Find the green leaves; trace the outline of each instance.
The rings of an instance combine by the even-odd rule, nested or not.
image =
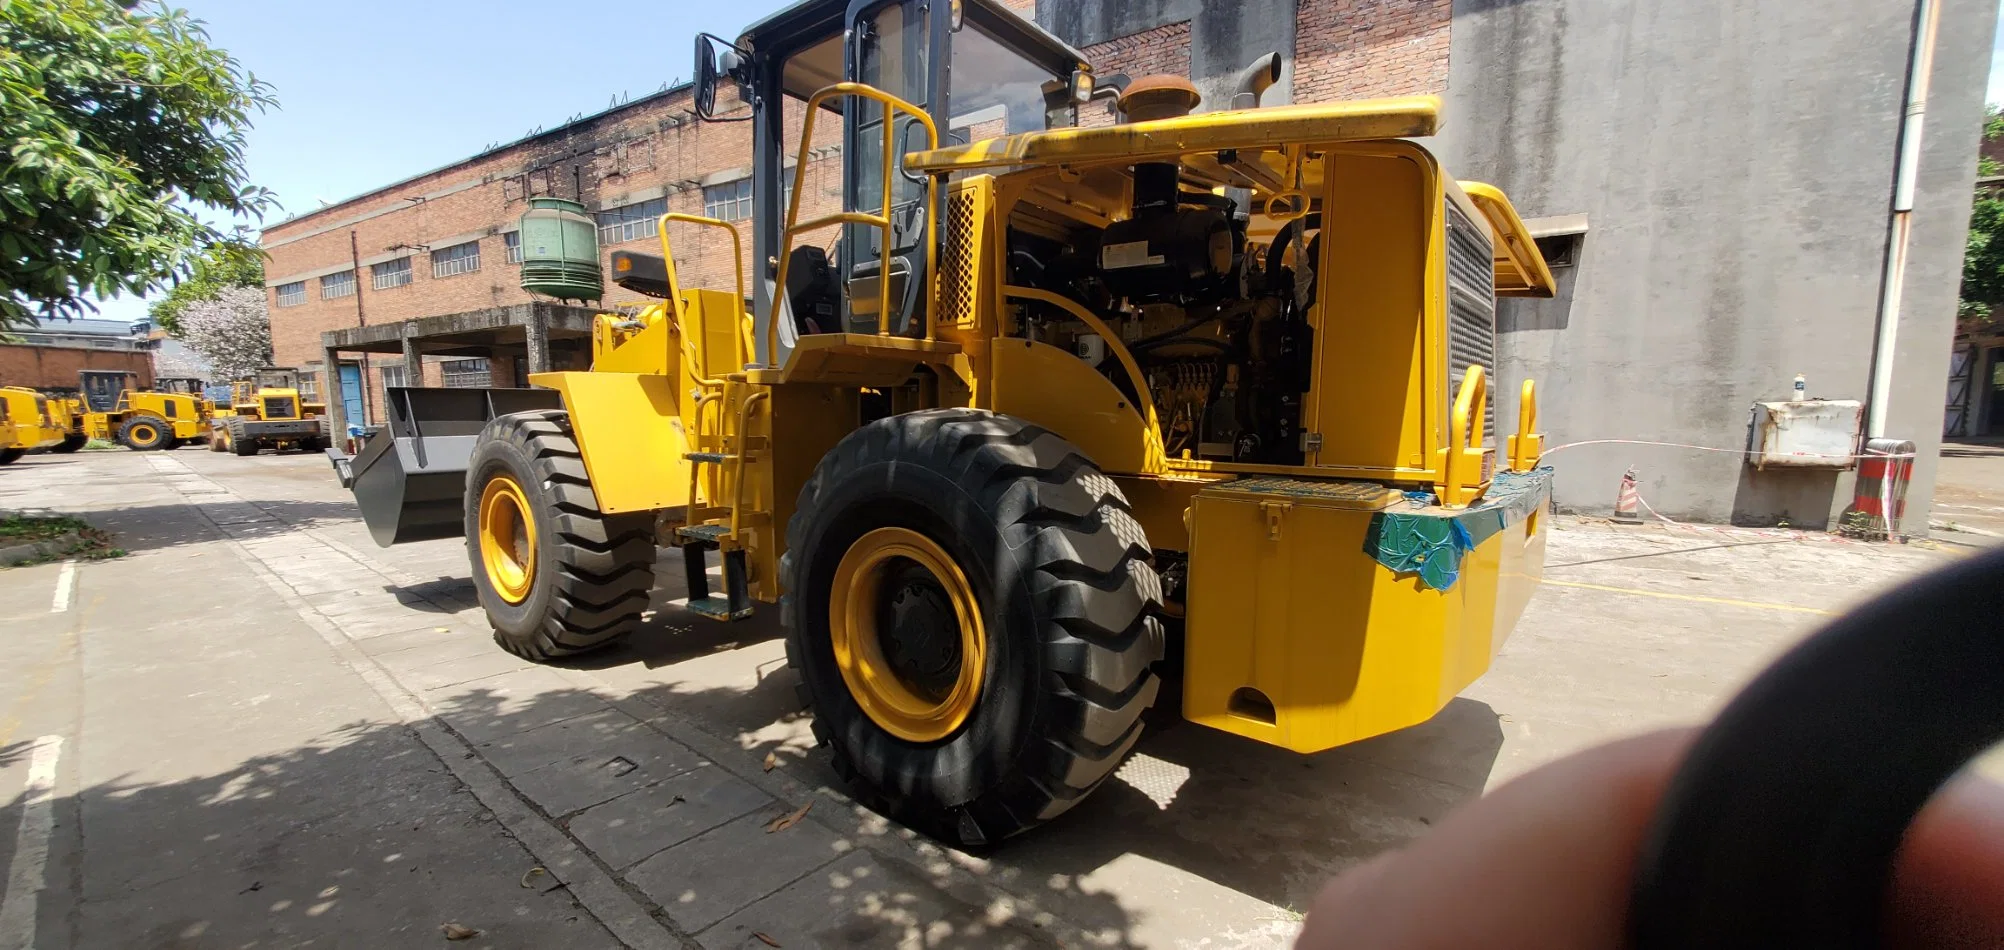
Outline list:
[[[240,232],[216,241],[203,248],[194,260],[190,276],[174,285],[163,298],[149,305],[149,315],[158,326],[176,335],[181,335],[180,316],[190,304],[215,298],[224,287],[255,288],[261,300],[263,294],[265,254],[246,233]]]
[[[82,292],[144,294],[192,273],[203,251],[219,243],[244,244],[199,221],[184,201],[232,215],[257,217],[274,203],[267,191],[249,184],[241,158],[251,115],[274,104],[270,91],[224,52],[210,46],[205,32],[186,13],[151,2],[131,6],[109,0],[0,0],[0,148],[9,158],[0,168],[0,292],[0,330],[36,317],[75,317],[89,309]]]

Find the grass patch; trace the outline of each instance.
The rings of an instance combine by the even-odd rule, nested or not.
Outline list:
[[[62,515],[32,515],[10,514],[0,518],[0,547],[50,541],[74,535],[73,540],[48,554],[13,565],[19,566],[73,558],[88,560],[101,560],[126,556],[128,552],[116,546],[110,534],[75,517]]]
[[[120,447],[117,442],[101,439],[92,438],[83,446],[83,450],[108,450],[115,449]]]

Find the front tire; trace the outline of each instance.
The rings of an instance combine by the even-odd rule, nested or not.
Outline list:
[[[477,596],[493,627],[496,642],[511,653],[538,662],[602,648],[624,638],[638,627],[653,587],[656,550],[652,513],[602,514],[564,411],[536,411],[497,416],[482,430],[468,464],[465,517],[468,549]]]
[[[0,466],[9,465],[21,458],[25,454],[25,450],[18,448],[8,448],[4,449],[0,449]]]
[[[173,440],[171,426],[151,416],[136,416],[125,421],[119,428],[117,434],[118,441],[129,449],[137,451],[152,451],[170,448]]]
[[[994,843],[1055,817],[1079,802],[1109,776],[1141,735],[1141,717],[1160,688],[1154,666],[1163,656],[1160,582],[1149,563],[1151,551],[1120,490],[1069,442],[1020,420],[976,410],[933,410],[885,418],[851,433],[826,456],[803,488],[787,531],[785,620],[789,663],[799,669],[819,740],[832,747],[834,767],[868,806],[938,838],[970,846]],[[954,663],[979,663],[977,696],[966,703]],[[952,619],[970,594],[977,622],[972,631]]]

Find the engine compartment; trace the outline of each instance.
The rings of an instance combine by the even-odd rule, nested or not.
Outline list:
[[[1304,460],[1303,405],[1312,380],[1313,331],[1308,316],[1316,301],[1321,213],[1297,215],[1261,240],[1252,238],[1254,194],[1248,189],[1193,187],[1175,162],[1144,162],[1125,169],[1130,200],[1125,217],[1101,223],[1067,215],[1060,226],[1029,208],[1011,217],[1007,248],[1008,283],[1049,291],[1078,302],[1107,322],[1140,367],[1161,422],[1165,450],[1171,458],[1297,466]],[[1097,332],[1063,309],[1034,301],[1027,304],[1011,335],[1068,349],[1133,398],[1132,384]]]

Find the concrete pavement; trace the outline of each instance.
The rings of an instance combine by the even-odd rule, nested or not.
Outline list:
[[[463,545],[449,541],[375,549],[322,459],[297,456],[247,459],[190,451],[31,457],[0,472],[0,507],[50,506],[82,512],[117,533],[134,557],[75,570],[75,610],[50,619],[59,565],[0,573],[0,635],[27,647],[0,668],[5,709],[0,744],[0,858],[10,860],[36,737],[65,738],[50,811],[54,823],[37,946],[431,945],[448,920],[481,930],[487,946],[1147,946],[1284,946],[1312,894],[1331,874],[1422,833],[1439,815],[1512,775],[1607,737],[1704,717],[1759,667],[1835,610],[1947,556],[1918,546],[1865,545],[1791,532],[1559,522],[1551,543],[1548,584],[1488,675],[1426,725],[1315,756],[1297,756],[1161,717],[1112,783],[1053,825],[980,856],[936,847],[847,802],[799,713],[774,618],[718,625],[682,612],[678,564],[665,560],[650,624],[626,646],[558,666],[530,667],[493,647],[471,594]]]

